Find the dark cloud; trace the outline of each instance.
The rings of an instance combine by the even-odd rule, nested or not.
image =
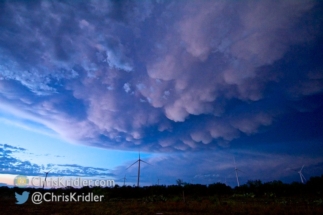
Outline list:
[[[322,3],[318,1],[273,1],[266,0],[241,2],[225,1],[98,1],[62,2],[38,1],[31,5],[21,2],[2,2],[0,25],[0,93],[1,107],[22,117],[44,125],[65,137],[100,147],[120,149],[137,149],[155,151],[190,151],[225,147],[246,136],[256,135],[267,127],[281,125],[280,131],[290,126],[280,124],[285,115],[307,112],[314,113],[323,106],[315,97],[320,98],[323,92],[322,53]],[[321,139],[321,135],[315,134],[312,138]],[[307,118],[297,122],[300,127]],[[317,120],[316,114],[312,114],[310,119]]]

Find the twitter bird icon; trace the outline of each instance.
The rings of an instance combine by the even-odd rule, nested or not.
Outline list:
[[[29,196],[29,192],[25,191],[21,194],[21,195],[15,192],[15,197],[17,201],[16,204],[23,204],[27,201]]]

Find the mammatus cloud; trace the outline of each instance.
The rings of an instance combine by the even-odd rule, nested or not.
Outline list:
[[[322,65],[313,60],[313,66],[301,65],[299,58],[302,48],[306,47],[309,53],[316,53],[315,45],[321,37],[321,18],[316,19],[321,12],[318,1],[258,1],[235,2],[213,1],[143,1],[101,2],[95,1],[67,3],[42,1],[30,5],[23,2],[2,2],[0,44],[0,108],[44,125],[66,138],[101,147],[124,149],[139,148],[152,151],[191,150],[223,146],[244,135],[254,135],[264,127],[272,125],[277,117],[288,112],[288,105],[296,99],[301,100],[307,96],[321,94],[323,89]],[[284,67],[296,63],[302,67]]]

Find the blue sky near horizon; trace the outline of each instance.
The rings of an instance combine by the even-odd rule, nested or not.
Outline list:
[[[298,1],[194,1],[166,1],[158,0],[136,1],[92,1],[51,2],[47,1],[0,1],[0,183],[8,183],[8,175],[24,174],[29,176],[40,175],[50,167],[52,176],[113,177],[122,185],[125,174],[129,185],[136,183],[137,166],[125,169],[138,159],[138,154],[151,165],[142,165],[141,185],[156,184],[159,178],[162,184],[174,184],[178,178],[188,182],[206,184],[220,182],[236,186],[233,157],[239,170],[241,183],[257,179],[265,181],[282,180],[286,182],[299,181],[299,175],[291,169],[299,169],[304,165],[303,173],[307,178],[323,174],[323,9],[323,2],[314,0]]]
[[[3,143],[12,143],[7,145],[9,145],[26,149],[18,158],[22,160],[36,161],[38,165],[45,165],[51,163],[53,159],[58,158],[56,164],[66,164],[73,160],[78,160],[78,164],[110,169],[117,165],[119,165],[128,160],[136,159],[138,156],[138,152],[123,152],[115,150],[105,150],[101,148],[92,147],[88,147],[74,143],[70,143],[57,137],[52,137],[23,129],[13,125],[4,124],[0,122],[0,128],[3,133],[1,137]],[[142,153],[141,157],[146,157],[146,155]],[[97,159],[90,159],[94,157]]]

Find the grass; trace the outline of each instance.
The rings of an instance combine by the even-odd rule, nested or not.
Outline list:
[[[83,202],[45,202],[39,205],[33,204],[30,199],[24,205],[16,205],[14,196],[8,196],[4,197],[0,197],[0,214],[21,214],[25,215],[32,214],[50,214],[55,215],[66,214],[70,215],[77,214],[109,214],[114,215],[127,214],[131,215],[136,214],[161,214],[165,215],[178,214],[207,214],[251,214],[249,215],[257,214],[305,214],[309,215],[314,214],[323,214],[323,206],[320,199],[304,199],[299,197],[279,198],[258,198],[225,196],[220,198],[216,196],[208,197],[187,197],[185,203],[180,197],[168,199],[152,197],[151,199],[158,199],[155,201],[147,201],[147,198],[139,199],[106,199],[102,202],[93,203]]]

